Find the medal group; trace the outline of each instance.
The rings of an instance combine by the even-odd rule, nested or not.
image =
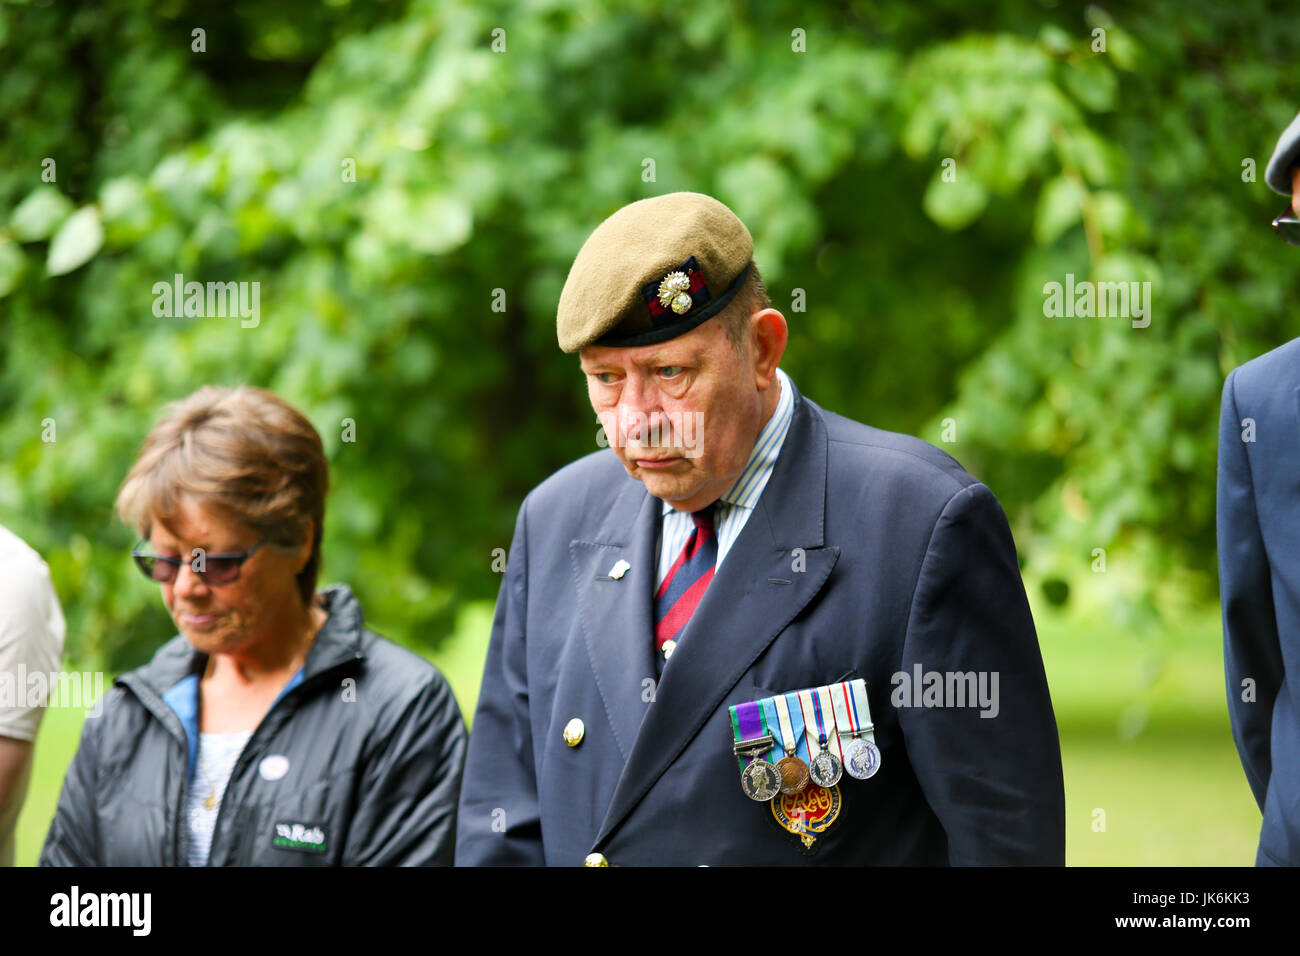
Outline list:
[[[845,771],[853,778],[866,780],[878,771],[882,758],[876,745],[864,680],[858,679],[745,702],[729,708],[734,741],[733,750],[741,767],[741,787],[747,797],[758,802],[769,802],[779,823],[811,846],[815,833],[823,831],[838,814],[839,796],[835,788]],[[809,813],[802,803],[808,802],[829,812]],[[827,792],[825,796],[809,794],[810,784]]]

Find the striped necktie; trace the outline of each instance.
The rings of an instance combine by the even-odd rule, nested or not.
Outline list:
[[[667,660],[676,648],[676,640],[698,605],[714,575],[718,551],[713,519],[715,505],[711,505],[691,515],[695,527],[664,579],[655,596],[656,614],[656,646]]]

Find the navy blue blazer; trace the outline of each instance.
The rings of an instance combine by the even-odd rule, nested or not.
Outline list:
[[[1300,339],[1296,339],[1232,371],[1225,382],[1221,407],[1217,496],[1217,536],[1227,692],[1232,733],[1253,793],[1263,815],[1256,865],[1300,865],[1300,726],[1294,677],[1300,673]]]
[[[1039,649],[1007,521],[994,495],[943,452],[919,439],[881,431],[824,411],[796,391],[792,424],[769,483],[655,683],[652,599],[661,504],[605,449],[572,463],[532,490],[521,506],[498,603],[468,754],[458,817],[457,864],[579,864],[598,852],[612,865],[783,864],[1064,864],[1064,795],[1059,740]],[[856,677],[865,678],[881,761],[879,772],[865,781],[843,776],[838,817],[810,848],[779,825],[769,807],[743,795],[729,719],[728,705]],[[892,682],[918,665],[926,672],[997,672],[998,708],[915,706]],[[562,730],[576,716],[586,728],[579,746],[566,746]],[[621,559],[631,566],[620,578],[608,574]]]

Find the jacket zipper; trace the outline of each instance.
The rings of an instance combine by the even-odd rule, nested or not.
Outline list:
[[[305,680],[292,690],[284,694],[277,700],[263,717],[249,738],[232,768],[225,793],[230,791],[230,784],[235,781],[245,766],[262,729],[267,726],[271,718],[285,701],[301,696],[306,689],[314,687],[340,669],[353,665],[362,658],[360,654],[351,658],[337,663]],[[212,831],[211,846],[216,844],[228,803],[223,795]],[[249,842],[250,852],[246,855],[251,858],[251,841],[257,837],[254,833],[245,837]],[[237,865],[247,865],[247,860],[237,861]]]

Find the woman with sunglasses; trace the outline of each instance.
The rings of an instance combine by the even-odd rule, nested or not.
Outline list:
[[[147,665],[121,676],[106,696],[102,716],[87,720],[41,858],[42,865],[407,865],[452,863],[457,798],[466,744],[461,715],[445,679],[429,662],[365,629],[357,598],[342,584],[316,591],[328,469],[319,435],[303,415],[269,392],[247,387],[230,390],[208,386],[172,407],[151,432],[117,499],[118,514],[143,537],[131,558],[159,590],[179,632]]]

